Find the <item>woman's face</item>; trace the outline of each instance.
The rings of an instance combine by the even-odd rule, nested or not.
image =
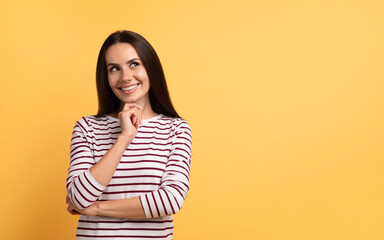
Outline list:
[[[142,106],[149,104],[149,98],[148,93],[150,86],[150,84],[147,73],[134,47],[128,43],[117,43],[108,48],[106,55],[106,61],[108,76],[108,81],[111,88],[115,95],[119,98],[122,103],[135,103]]]

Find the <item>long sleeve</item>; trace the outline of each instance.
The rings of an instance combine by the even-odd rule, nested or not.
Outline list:
[[[191,163],[192,149],[191,151],[192,143],[192,134],[189,125],[183,120],[180,121],[176,127],[172,141],[172,146],[161,182],[161,184],[158,190],[139,196],[146,216],[146,218],[154,218],[177,213],[181,208],[189,190],[189,179]]]
[[[86,119],[83,118],[76,122],[74,127],[71,141],[70,162],[66,186],[68,195],[77,208],[82,209],[86,208],[96,201],[103,192],[106,187],[100,184],[91,174],[89,170],[95,163],[92,151],[90,146],[89,127]]]

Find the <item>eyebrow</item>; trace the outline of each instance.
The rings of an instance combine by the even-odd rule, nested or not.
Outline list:
[[[140,60],[139,58],[133,58],[128,61],[125,63],[129,64],[135,61]],[[107,66],[111,66],[111,65],[115,66],[116,65],[120,65],[116,63],[108,63]]]

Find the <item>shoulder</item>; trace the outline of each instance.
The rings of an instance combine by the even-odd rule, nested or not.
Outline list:
[[[119,125],[119,121],[118,120],[108,116],[98,117],[97,117],[93,115],[88,115],[90,116],[85,116],[76,121],[75,127],[80,127],[84,132],[88,132],[94,130],[92,129],[108,128],[113,125]]]
[[[158,120],[164,122],[168,124],[168,128],[170,129],[175,141],[177,141],[181,139],[185,139],[186,140],[190,143],[192,142],[192,133],[191,128],[187,121],[182,118],[177,118],[165,116],[163,116]]]
[[[182,146],[180,145],[187,146],[190,152],[191,151],[192,139],[192,133],[191,128],[187,121],[182,118],[175,118],[166,116],[162,116],[162,118],[158,120],[162,121],[167,122],[172,136],[172,145],[176,148]]]
[[[149,120],[145,122],[144,126],[142,127],[147,128],[149,128],[153,130],[160,131],[163,133],[169,132],[172,135],[174,135],[181,131],[186,131],[190,133],[191,135],[191,129],[187,121],[182,118],[179,118],[171,117],[163,115],[159,115],[159,116]]]
[[[174,131],[180,131],[184,130],[191,131],[190,125],[189,125],[187,121],[182,118],[178,118],[166,116],[162,115],[158,120],[159,123],[162,124],[167,125]]]

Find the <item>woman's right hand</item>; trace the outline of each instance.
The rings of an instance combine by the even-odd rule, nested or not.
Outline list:
[[[143,108],[137,104],[125,103],[122,110],[118,115],[119,119],[120,119],[121,131],[121,136],[125,136],[129,138],[131,140],[136,136],[138,128],[142,122],[142,117],[140,111],[138,110]]]

